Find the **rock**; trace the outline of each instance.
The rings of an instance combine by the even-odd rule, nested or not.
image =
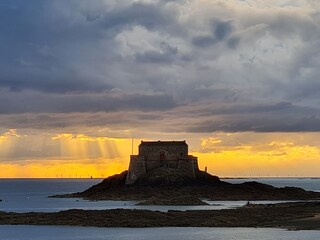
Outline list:
[[[57,212],[32,212],[26,213],[0,212],[0,224],[29,225],[58,225],[81,226],[108,227],[204,227],[270,227],[294,229],[309,229],[320,230],[320,202],[296,202],[294,203],[289,203],[262,205],[256,205],[252,208],[245,208],[214,210],[199,210],[177,211],[170,210],[167,212],[145,210],[129,209],[93,210],[86,210],[74,209]]]
[[[220,179],[217,177],[201,171],[197,171],[196,178],[191,178],[189,172],[183,169],[182,169],[160,167],[153,170],[144,176],[140,178],[135,182],[134,186],[150,186],[154,187],[171,186],[175,187],[190,186],[210,185],[220,182]]]
[[[134,184],[126,185],[125,182],[127,175],[127,171],[109,177],[101,182],[82,192],[70,194],[54,196],[55,197],[79,197],[91,200],[144,200],[139,204],[166,205],[194,205],[205,204],[199,199],[222,200],[303,200],[320,199],[320,193],[308,191],[298,188],[292,187],[278,188],[268,185],[256,182],[247,182],[240,184],[233,184],[222,181],[216,176],[213,176],[208,173],[201,171],[196,172],[196,178],[192,178],[189,174],[182,169],[177,169],[161,167],[155,169],[144,176],[139,178]]]
[[[148,199],[137,204],[135,205],[162,205],[181,206],[188,206],[205,205],[209,205],[196,197],[192,196],[176,196],[172,197],[158,196],[154,196],[156,197],[151,197]]]

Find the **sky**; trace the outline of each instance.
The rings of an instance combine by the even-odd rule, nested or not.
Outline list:
[[[105,177],[127,169],[133,137],[134,155],[141,140],[186,140],[191,154],[198,156],[201,170],[207,165],[209,173],[223,177],[284,176],[305,176],[320,177],[320,2],[316,0],[146,0],[27,0],[0,0],[0,178],[22,177]]]

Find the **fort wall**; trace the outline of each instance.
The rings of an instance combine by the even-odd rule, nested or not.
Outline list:
[[[198,163],[197,158],[191,155],[188,155],[188,146],[185,141],[175,141],[165,142],[161,141],[155,142],[143,142],[143,140],[139,146],[139,155],[131,155],[129,168],[127,177],[126,184],[132,184],[140,177],[146,174],[156,168],[163,167],[183,169],[190,173],[190,177],[195,177],[196,173],[198,170]]]
[[[126,180],[126,184],[131,184],[135,182],[139,177],[144,175],[148,172],[147,171],[145,160],[143,156],[133,155],[131,155],[130,158],[130,163],[128,171],[127,179]]]

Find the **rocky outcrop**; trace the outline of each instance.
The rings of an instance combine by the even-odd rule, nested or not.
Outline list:
[[[140,178],[133,185],[126,185],[127,170],[121,173],[110,177],[82,192],[70,194],[54,196],[55,197],[79,197],[92,200],[142,200],[140,204],[181,205],[193,205],[206,204],[199,199],[218,200],[301,200],[320,199],[320,193],[308,191],[298,188],[292,187],[278,188],[268,185],[256,182],[248,182],[240,184],[232,184],[222,181],[217,177],[202,171],[198,171],[195,178],[190,178],[189,175],[182,170],[169,168],[158,168]]]
[[[206,205],[210,205],[202,201],[198,198],[194,196],[188,195],[186,196],[174,196],[170,197],[154,196],[144,201],[138,203],[137,205],[162,205],[179,206],[184,205],[189,206]]]
[[[176,188],[188,186],[198,186],[213,185],[219,183],[220,179],[205,172],[201,171],[196,171],[196,178],[190,177],[189,172],[183,169],[167,168],[162,167],[152,170],[151,172],[140,178],[135,182],[134,186],[138,186],[161,187],[174,187]]]
[[[287,203],[279,204],[257,205],[235,209],[213,210],[170,211],[166,212],[143,210],[122,209],[106,210],[72,210],[50,213],[35,213],[37,212],[24,213],[0,212],[0,224],[45,225],[59,225],[82,226],[109,227],[269,227],[293,229],[314,229],[320,230],[320,202],[301,202],[299,203]]]

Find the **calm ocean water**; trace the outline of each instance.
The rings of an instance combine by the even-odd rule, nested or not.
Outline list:
[[[299,239],[320,239],[320,231],[306,231],[292,232],[278,229],[224,228],[159,228],[137,229],[111,228],[94,228],[51,226],[0,226],[0,240],[53,240],[112,239],[154,239],[227,239],[231,240],[235,239],[242,240],[259,239],[263,240],[272,239],[290,239],[294,240]],[[184,210],[189,209],[218,209],[236,207],[244,205],[246,201],[210,201],[211,206],[135,206],[135,201],[87,201],[80,199],[65,199],[47,198],[50,195],[82,191],[95,184],[101,181],[101,179],[0,179],[0,197],[3,201],[0,204],[0,211],[13,211],[17,212],[40,211],[44,211],[51,212],[74,208],[85,209],[139,208],[166,211],[170,209]],[[297,186],[309,190],[320,191],[320,179],[306,179],[281,178],[277,179],[223,179],[226,181],[234,183],[239,183],[253,180],[273,185],[278,187],[289,186]],[[260,201],[257,203],[266,203],[269,201]]]
[[[103,228],[81,227],[66,227],[44,226],[0,226],[0,239],[3,240],[130,240],[187,240],[270,240],[316,240],[320,238],[320,231],[288,231],[280,229],[265,229],[243,228],[143,228],[132,229],[126,228]]]

